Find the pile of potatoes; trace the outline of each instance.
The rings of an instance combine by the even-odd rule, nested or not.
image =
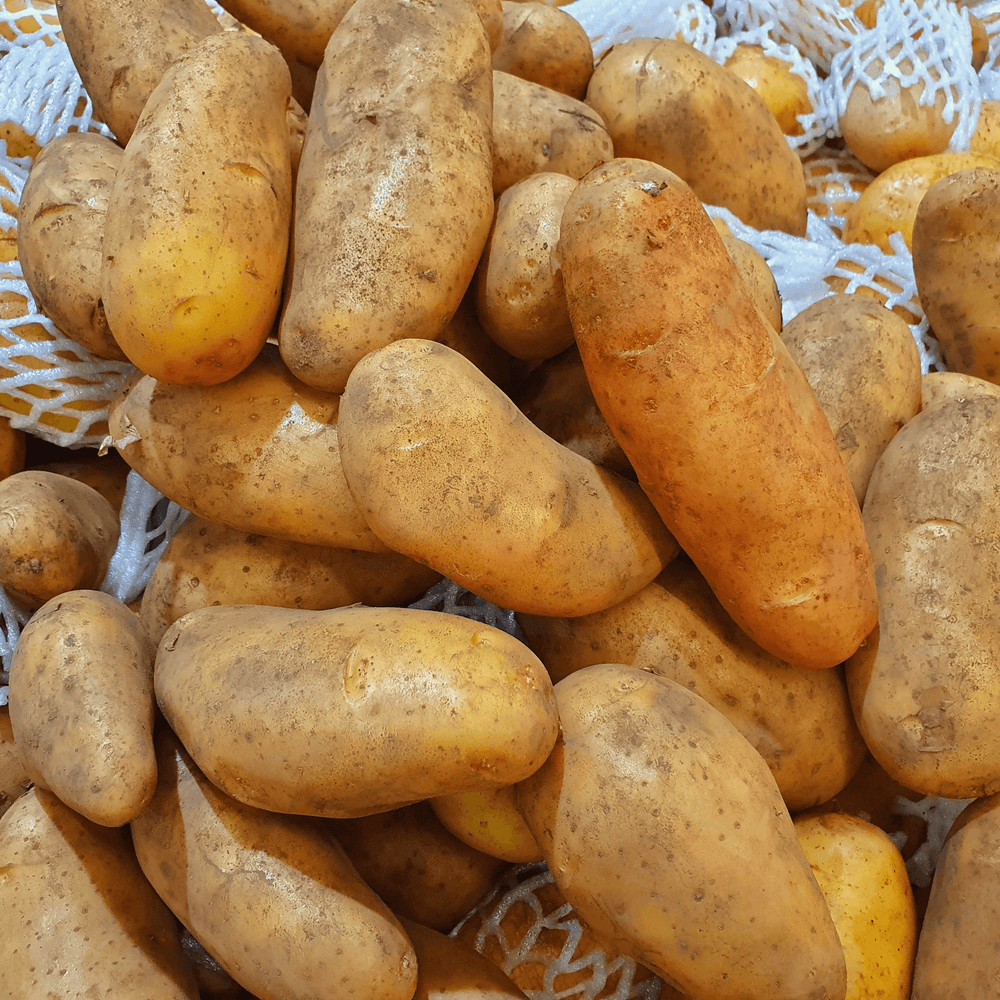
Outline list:
[[[571,945],[520,909],[492,916],[478,905],[515,866],[544,861],[552,880],[539,907],[576,923],[571,947],[633,961],[635,981],[690,1000],[921,1000],[995,993],[1000,844],[1000,712],[997,708],[1000,380],[996,334],[998,160],[982,152],[880,161],[857,144],[837,152],[879,173],[845,213],[844,237],[911,245],[920,298],[952,371],[924,374],[908,320],[868,294],[832,294],[783,323],[780,297],[764,258],[704,211],[721,204],[750,226],[806,233],[808,172],[787,142],[796,82],[751,51],[739,62],[758,88],[678,39],[634,39],[594,60],[587,33],[559,7],[505,0],[366,0],[313,6],[227,0],[228,29],[200,1],[58,0],[63,34],[98,113],[119,139],[72,132],[39,152],[21,198],[17,250],[32,295],[62,331],[96,354],[136,366],[109,410],[109,454],[71,462],[0,425],[0,585],[28,616],[9,670],[9,711],[0,716],[0,993],[26,998],[119,996],[137,1000],[298,1000],[550,997],[587,983],[546,978],[544,965]],[[119,538],[124,479],[130,469],[190,512],[132,607],[99,591]],[[921,838],[898,805],[926,796],[973,800],[950,831],[929,895],[914,894],[905,865]],[[474,619],[410,606],[441,579],[516,614],[516,635]],[[510,961],[515,941],[536,958]]]

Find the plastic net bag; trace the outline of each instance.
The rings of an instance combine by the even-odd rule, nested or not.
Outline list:
[[[582,24],[590,38],[596,59],[613,46],[635,38],[673,38],[684,41],[706,53],[710,51],[716,35],[716,26],[710,10],[699,0],[683,0],[671,3],[654,0],[630,0],[610,4],[605,0],[577,0],[561,8]]]

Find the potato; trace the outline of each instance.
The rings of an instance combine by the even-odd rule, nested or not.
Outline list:
[[[252,35],[228,31],[205,39],[170,66],[148,100],[124,155],[109,197],[104,233],[101,291],[109,329],[126,355],[144,374],[182,384],[212,385],[229,379],[248,366],[266,342],[279,309],[290,232],[292,185],[286,116],[291,96],[290,74],[277,48]]]
[[[1000,915],[1000,795],[994,794],[969,804],[952,826],[937,863],[926,914],[919,937],[913,981],[912,1000],[942,1000],[955,997],[989,996],[995,991],[1000,972],[1000,955],[996,946],[996,930]]]
[[[755,644],[729,617],[697,570],[685,558],[678,558],[637,595],[601,613],[567,620],[518,615],[527,643],[546,666],[554,682],[592,664],[612,662],[632,665],[680,683],[719,710],[742,734],[766,762],[791,812],[821,804],[842,789],[859,766],[866,750],[853,718],[842,670],[803,671],[784,663]]]
[[[997,502],[1000,479],[995,443],[1000,430],[1000,393],[985,392],[947,397],[913,417],[890,441],[875,468],[864,505],[864,519],[874,560],[880,607],[879,627],[847,663],[846,672],[855,718],[872,753],[891,776],[916,792],[953,798],[969,798],[1000,791],[1000,710],[993,695],[1000,655],[1000,635],[993,596],[999,580],[1000,509]]]
[[[969,149],[970,153],[984,154],[1000,159],[1000,100],[987,99],[982,101],[979,117],[969,143]]]
[[[506,866],[505,862],[471,847],[450,833],[437,818],[428,802],[421,802],[363,818],[326,820],[326,829],[342,847],[361,876],[398,916],[415,920],[436,930],[448,932],[489,892]]]
[[[10,720],[9,707],[0,705],[0,818],[8,810],[13,803],[30,789],[33,783],[24,764],[22,757],[16,745]]]
[[[492,187],[495,196],[499,196],[511,186],[534,174],[545,172],[560,173],[577,180],[594,168],[610,160],[614,154],[612,140],[600,115],[585,103],[541,85],[495,69],[493,76],[494,113],[492,130],[493,162]]]
[[[994,156],[969,152],[943,152],[934,155],[910,158],[885,169],[846,210],[843,237],[844,242],[874,244],[887,253],[895,253],[889,242],[889,235],[898,232],[903,236],[906,246],[912,250],[912,238],[914,221],[920,201],[934,183],[959,171],[981,167],[1000,171],[1000,161]]]
[[[396,553],[374,553],[298,543],[240,531],[192,516],[182,525],[164,549],[144,590],[140,616],[154,643],[158,643],[166,629],[185,614],[202,607],[226,605],[252,605],[321,610],[359,603],[377,606],[408,605],[441,579],[440,573]]]
[[[677,176],[650,161],[616,159],[578,184],[564,212],[558,251],[575,335],[594,396],[654,505],[735,621],[765,650],[797,667],[833,667],[853,652],[878,620],[875,587],[858,506],[830,429],[804,377],[773,330],[763,321],[695,192]]]
[[[33,467],[34,470],[55,473],[77,480],[91,487],[109,502],[119,515],[127,488],[130,467],[115,451],[99,456],[95,452],[82,453],[80,458],[76,460],[53,462]]]
[[[439,344],[407,339],[371,355],[355,368],[343,397],[339,429],[343,467],[354,498],[373,531],[392,548],[430,566],[477,595],[505,608],[537,614],[576,615],[603,609],[642,589],[676,553],[678,548],[640,488],[601,469],[542,434],[469,361]]]
[[[12,659],[10,679],[11,724],[25,766],[36,785],[47,788],[89,821],[114,828],[129,822],[149,804],[157,782],[153,735],[155,704],[153,689],[153,645],[136,616],[117,599],[94,590],[69,591],[43,605],[24,627]]]
[[[145,377],[126,381],[111,402],[108,418],[112,445],[140,476],[179,505],[204,519],[243,531],[304,543],[385,552],[387,547],[370,531],[350,494],[340,466],[337,424],[340,397],[307,387],[289,373],[272,345],[268,345],[241,375],[214,387],[182,386]]]
[[[473,300],[473,285],[470,288],[456,312],[437,341],[457,351],[471,361],[495,384],[507,392],[512,382],[514,359],[485,332],[478,318]]]
[[[260,1000],[334,1000],[353,995],[382,1000],[410,1000],[417,980],[416,960],[407,936],[383,902],[365,885],[344,854],[314,820],[251,808],[226,796],[199,771],[174,735],[164,729],[157,736],[158,785],[151,807],[131,825],[138,861],[163,900],[232,977]]]
[[[8,416],[0,415],[0,480],[24,469],[26,450],[26,443],[25,432],[21,429],[12,427]]]
[[[491,54],[483,23],[467,0],[432,0],[418,5],[401,0],[358,0],[340,23],[327,48],[309,118],[296,191],[294,248],[279,334],[282,356],[294,375],[308,384],[341,393],[353,367],[365,354],[403,337],[438,337],[458,307],[472,278],[491,226]]]
[[[594,66],[594,57],[590,38],[581,24],[569,13],[545,3],[503,1],[503,28],[501,41],[493,54],[493,68],[552,89],[578,100],[583,100]]]
[[[765,259],[752,245],[729,234],[722,233],[722,240],[727,252],[734,263],[751,297],[765,319],[776,332],[781,332],[783,326],[781,297],[774,277]]]
[[[519,805],[565,898],[609,945],[631,954],[693,1000],[844,998],[846,973],[843,947],[770,772],[751,746],[717,710],[679,684],[634,667],[606,663],[582,669],[556,684],[561,736],[545,765],[518,786]]]
[[[0,520],[0,583],[12,599],[32,610],[40,608],[46,601],[65,592],[78,589],[97,589],[103,581],[118,542],[120,528],[117,515],[110,503],[88,485],[54,473],[41,471],[22,471],[0,481],[0,507],[5,515]]]
[[[495,219],[475,276],[475,304],[478,317],[488,335],[512,356],[526,360],[543,360],[556,355],[575,343],[558,262],[552,256],[558,241],[562,212],[576,181],[562,174],[544,172],[532,175],[506,189],[497,201]]]
[[[947,372],[929,372],[921,379],[922,401],[922,409],[927,410],[934,406],[952,399],[962,399],[975,395],[984,395],[992,397],[1000,397],[1000,385],[962,373],[945,371]]]
[[[917,913],[906,867],[899,850],[885,831],[857,817],[832,813],[798,816],[794,822],[796,834],[827,903],[845,951],[848,978],[847,997],[856,1000],[909,1000],[917,942]]]
[[[786,136],[801,136],[804,130],[798,116],[812,114],[815,110],[809,97],[808,84],[805,78],[794,71],[790,62],[774,55],[765,54],[763,47],[755,44],[737,44],[733,52],[722,64],[745,82],[760,95]]]
[[[430,803],[435,813],[448,830],[465,843],[493,857],[517,864],[540,861],[542,857],[540,849],[517,808],[515,787],[508,786],[492,790],[460,793],[431,799]]]
[[[161,639],[155,666],[155,690],[164,715],[205,774],[224,791],[246,804],[277,811],[333,817],[363,816],[438,795],[504,786],[524,778],[543,762],[555,739],[557,723],[550,682],[542,664],[523,644],[499,629],[439,612],[359,607],[314,611],[239,606],[200,609],[177,621]]]
[[[920,301],[938,341],[948,369],[1000,383],[1000,335],[996,320],[1000,287],[1000,254],[995,237],[1000,219],[1000,168],[981,168],[960,171],[933,184],[918,205],[913,231],[913,269]]]
[[[122,149],[110,139],[97,133],[74,132],[53,138],[36,158],[23,188],[19,205],[18,254],[25,280],[35,300],[60,331],[99,357],[122,361],[128,360],[108,327],[101,296],[100,280],[103,236],[109,195],[122,159]]]
[[[83,818],[49,792],[36,787],[14,803],[0,822],[0,992],[17,1000],[49,1000],[56,997],[108,1000],[136,996],[149,1000],[198,1000],[199,992],[182,951],[175,918],[143,875],[124,830],[101,827]]]
[[[223,28],[215,16],[201,0],[160,0],[152,4],[144,0],[117,0],[113,15],[103,0],[59,0],[59,22],[73,61],[94,106],[94,117],[108,125],[122,146],[128,142],[147,100],[169,66],[182,54],[210,35],[222,32]]]
[[[744,222],[758,229],[777,229],[804,237],[806,229],[806,190],[802,165],[763,99],[737,75],[682,41],[637,38],[613,47],[596,68],[588,88],[587,103],[603,117],[614,144],[615,156],[651,160],[667,168],[689,183],[701,202],[727,207]]]
[[[840,455],[848,471],[857,501],[862,505],[875,463],[894,434],[921,409],[921,357],[911,330],[902,319],[865,295],[829,295],[798,313],[783,331],[782,339],[807,378],[828,421]]]

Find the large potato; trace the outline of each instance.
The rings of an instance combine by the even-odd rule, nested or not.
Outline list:
[[[101,292],[109,329],[127,357],[145,374],[183,384],[211,385],[232,378],[252,361],[266,341],[279,309],[290,230],[292,183],[287,120],[292,86],[287,66],[275,46],[247,33],[229,31],[206,38],[168,68],[146,105],[129,142],[109,197],[104,232]]]
[[[615,156],[641,158],[661,164],[689,183],[702,202],[727,207],[744,222],[758,229],[779,229],[804,237],[807,217],[805,180],[802,165],[763,99],[737,75],[689,45],[676,41],[638,38],[613,47],[596,67],[588,88],[586,102],[600,114],[614,143]]]
[[[644,494],[634,484],[605,471],[544,435],[466,359],[438,343],[407,339],[368,356],[353,372],[341,403],[341,459],[352,494],[375,533],[392,548],[426,564],[485,599],[509,609],[539,614],[578,615],[603,609],[642,589],[676,553],[678,548]]]
[[[671,171],[648,161],[616,159],[578,183],[563,215],[558,253],[577,342],[594,395],[646,492],[681,545],[699,567],[727,611],[761,647],[793,665],[812,668],[835,666],[852,653],[876,624],[877,607],[872,568],[856,498],[828,424],[804,375],[757,309],[696,193]]]
[[[772,776],[760,756],[718,711],[681,685],[634,667],[605,663],[580,670],[556,684],[561,736],[545,765],[518,786],[519,803],[561,891],[585,921],[612,946],[634,956],[693,1000],[845,998],[845,955],[820,890],[810,870]]]
[[[318,80],[303,148],[296,191],[294,248],[279,335],[282,357],[296,376],[308,384],[341,393],[353,367],[365,354],[403,337],[438,337],[462,301],[480,257],[492,219],[491,169],[492,74],[488,38],[475,8],[464,0],[431,0],[416,5],[405,0],[357,0],[331,37]]]
[[[551,684],[543,666],[525,645],[498,629],[441,612],[359,607],[314,611],[239,606],[200,609],[177,621],[161,639],[155,666],[155,690],[162,711],[202,770],[227,793],[250,805],[278,811],[334,817],[364,816],[445,793],[503,786],[521,780],[541,764],[555,740],[557,722]]]

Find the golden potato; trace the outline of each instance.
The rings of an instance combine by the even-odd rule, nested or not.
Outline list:
[[[79,481],[91,487],[109,502],[116,512],[120,513],[127,487],[128,475],[131,470],[128,464],[114,451],[100,456],[91,451],[84,453],[76,460],[54,462],[32,467],[37,471],[57,473]]]
[[[844,951],[774,780],[760,756],[718,711],[679,684],[634,667],[604,663],[579,670],[556,684],[561,736],[545,765],[518,786],[519,805],[565,898],[610,946],[631,954],[693,1000],[844,998],[846,977]]]
[[[689,45],[676,41],[638,38],[613,47],[596,68],[588,88],[587,103],[603,117],[614,144],[615,157],[648,159],[666,167],[691,185],[701,202],[727,207],[744,222],[758,229],[778,229],[804,237],[806,226],[806,191],[802,164],[763,99],[737,75]]]
[[[1000,100],[988,99],[982,101],[979,118],[969,144],[969,149],[971,153],[985,154],[1000,159]]]
[[[781,297],[775,279],[764,257],[750,244],[731,235],[722,233],[722,240],[727,252],[733,261],[751,297],[765,319],[775,331],[780,333],[783,326]]]
[[[153,691],[153,645],[136,616],[117,599],[93,590],[76,590],[61,595],[42,606],[24,627],[12,659],[10,681],[10,711],[15,739],[32,780],[92,822],[111,827],[126,824],[147,807],[156,786],[156,765],[153,741],[155,702]]]
[[[8,706],[0,706],[0,818],[9,809],[12,804],[32,787],[32,782],[15,742]]]
[[[23,430],[12,427],[8,416],[0,414],[0,480],[24,469],[26,450],[26,438]]]
[[[520,864],[542,860],[541,852],[517,807],[515,786],[506,786],[498,789],[460,793],[431,799],[430,803],[436,815],[449,831],[465,843],[491,856],[508,862]]]
[[[86,484],[51,472],[27,470],[0,480],[0,507],[5,515],[0,521],[0,582],[11,598],[31,610],[39,608],[50,599],[71,590],[98,588],[104,579],[119,539],[120,526],[117,514],[108,501]]]
[[[574,615],[601,610],[641,589],[677,554],[677,546],[641,490],[634,484],[601,469],[542,434],[468,360],[439,344],[408,339],[372,354],[355,368],[342,399],[339,431],[344,472],[355,500],[374,532],[390,547],[438,570],[443,575],[503,608],[539,614]]]
[[[798,119],[800,115],[812,114],[814,109],[809,96],[807,79],[793,70],[791,63],[774,55],[765,54],[763,47],[755,44],[738,44],[723,65],[743,80],[759,94],[778,123],[783,133],[788,136],[800,136],[805,131]]]
[[[162,712],[206,775],[228,794],[249,805],[285,812],[333,817],[364,816],[441,794],[499,787],[521,780],[541,764],[555,740],[557,722],[550,681],[542,665],[526,646],[499,629],[440,612],[356,606],[320,612],[239,606],[199,609],[176,622],[162,638],[155,662],[155,689]]]
[[[292,87],[288,69],[276,47],[251,34],[229,31],[206,38],[170,66],[149,98],[125,152],[109,196],[104,231],[101,294],[108,325],[123,352],[144,374],[182,384],[211,385],[228,380],[248,366],[266,342],[279,309],[290,232],[292,185],[287,119]]]

